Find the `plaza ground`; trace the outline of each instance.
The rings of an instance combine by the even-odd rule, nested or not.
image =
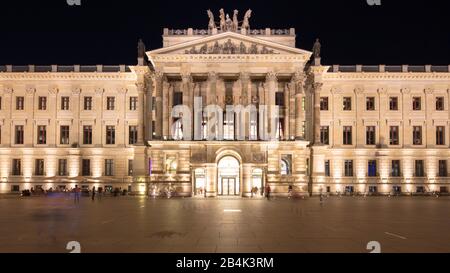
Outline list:
[[[382,252],[450,252],[450,198],[446,197],[330,197],[321,204],[318,198],[288,200],[284,199],[262,200],[238,199],[151,199],[143,197],[105,197],[92,203],[90,198],[82,198],[80,205],[75,205],[71,197],[39,197],[23,198],[1,196],[0,201],[0,252],[44,252],[67,253],[66,246],[69,241],[80,241],[82,252],[134,253],[143,252],[233,253],[238,252],[253,253],[369,252],[366,248],[369,241],[379,241]]]

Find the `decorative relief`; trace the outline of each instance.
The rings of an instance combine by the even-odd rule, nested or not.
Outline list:
[[[409,95],[411,93],[411,89],[409,88],[402,88],[401,91],[401,93],[405,95]]]
[[[51,86],[48,91],[50,95],[56,95],[59,91],[58,87],[56,86]]]
[[[30,87],[26,87],[26,94],[28,95],[32,95],[36,92],[36,88],[29,86]]]
[[[256,163],[264,163],[265,161],[265,157],[263,153],[254,153],[252,156],[252,161]]]
[[[13,89],[11,86],[5,86],[3,89],[3,93],[6,94],[12,94],[14,90]]]
[[[72,95],[76,96],[81,94],[82,89],[79,87],[74,87],[72,90]]]
[[[433,94],[434,90],[433,88],[425,88],[424,93],[425,91],[425,94],[429,95]]]
[[[266,81],[276,81],[277,79],[277,74],[273,71],[269,71],[266,75]]]
[[[192,54],[190,55],[199,54],[203,55],[206,54],[266,54],[264,55],[271,54],[275,54],[275,51],[264,46],[259,46],[256,44],[251,44],[249,47],[244,44],[244,42],[240,42],[240,44],[237,44],[230,39],[225,42],[220,44],[217,40],[213,45],[209,46],[205,44],[198,49],[195,46],[188,50],[185,50],[185,54]]]
[[[96,87],[98,88],[95,88],[95,94],[98,95],[102,95],[105,91],[105,89],[100,87]]]

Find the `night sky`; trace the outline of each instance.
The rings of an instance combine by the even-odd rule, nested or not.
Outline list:
[[[81,0],[81,6],[77,7],[68,5],[65,0],[39,1],[16,1],[1,1],[0,6],[1,15],[0,32],[0,64],[26,65],[31,64],[58,64],[62,65],[81,64],[125,64],[134,65],[136,61],[136,45],[139,37],[143,38],[148,50],[161,47],[163,28],[207,28],[208,20],[206,9],[212,9],[218,20],[218,10],[222,7],[231,15],[234,8],[240,10],[240,20],[249,7],[254,11],[250,23],[252,28],[296,28],[297,36],[297,47],[310,51],[315,38],[320,37],[322,44],[322,64],[417,64],[450,65],[450,21],[448,1],[438,0],[417,1],[397,0],[381,0],[381,6],[369,6],[366,0],[281,0],[263,1],[229,0],[225,1],[169,0],[164,1],[156,0],[137,1],[133,0]]]

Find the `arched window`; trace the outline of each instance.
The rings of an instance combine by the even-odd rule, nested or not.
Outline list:
[[[288,161],[284,159],[282,160],[281,161],[281,175],[286,175],[290,174],[290,167],[288,162],[286,162]]]

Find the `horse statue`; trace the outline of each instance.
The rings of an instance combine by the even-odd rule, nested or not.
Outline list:
[[[252,11],[250,8],[246,13],[244,17],[243,22],[241,28],[247,30],[251,29],[250,28],[250,25],[249,20],[251,16],[252,12]]]
[[[209,18],[209,22],[208,29],[212,31],[212,30],[216,28],[216,24],[214,20],[214,14],[211,12],[212,11],[208,9],[207,12]]]

